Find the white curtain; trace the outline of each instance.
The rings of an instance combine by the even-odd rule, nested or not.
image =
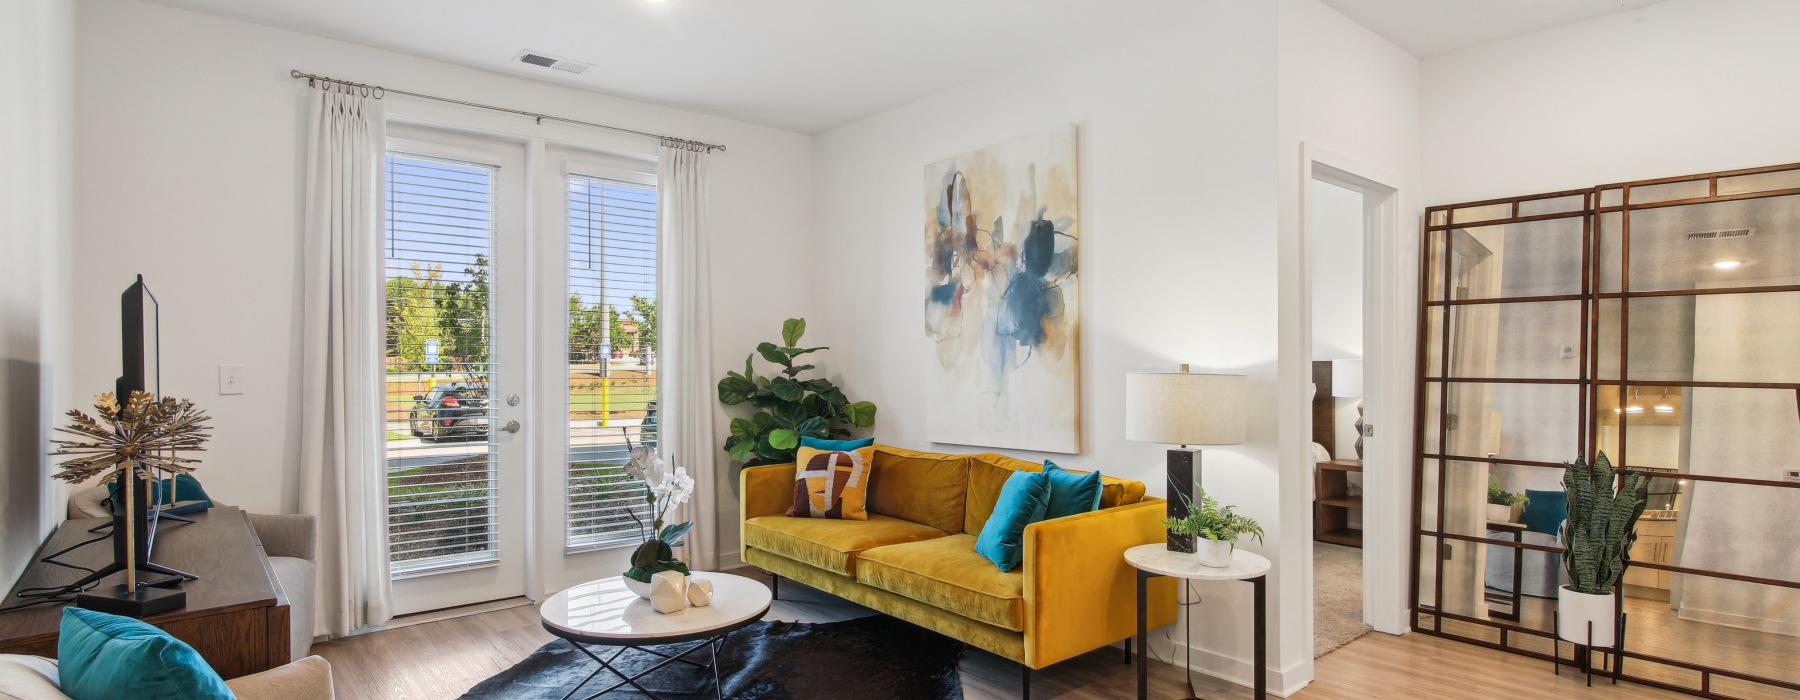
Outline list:
[[[665,140],[660,148],[658,180],[661,296],[659,314],[662,453],[672,466],[685,467],[696,482],[695,495],[683,512],[696,523],[686,541],[686,561],[696,570],[718,569],[719,518],[717,507],[721,485],[717,466],[721,445],[715,440],[713,416],[716,409],[711,354],[707,198],[707,152],[693,150],[680,142]]]
[[[323,83],[306,94],[310,106],[304,214],[304,295],[300,511],[319,517],[317,628],[337,637],[390,619],[391,603],[380,442],[381,335],[378,317],[382,202],[381,193],[385,151],[385,123],[380,99]]]

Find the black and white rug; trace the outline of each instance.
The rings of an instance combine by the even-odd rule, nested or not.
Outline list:
[[[858,700],[959,700],[963,697],[957,666],[964,644],[892,617],[879,615],[837,622],[819,623],[763,621],[731,634],[720,653],[720,674],[724,679],[724,697],[736,700],[796,700],[854,698]],[[596,669],[593,661],[561,639],[542,646],[517,665],[476,685],[460,700],[559,700]],[[676,662],[637,681],[662,698],[715,698],[712,671]],[[628,675],[660,661],[659,656],[629,649],[613,664]],[[619,680],[604,671],[574,696],[581,699]],[[644,697],[628,687],[604,695],[607,699]],[[655,647],[670,655],[694,643]],[[704,663],[708,653],[703,649],[686,657]],[[591,648],[604,658],[613,651],[607,647]]]

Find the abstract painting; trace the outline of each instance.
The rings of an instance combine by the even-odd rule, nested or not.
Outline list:
[[[1079,407],[1076,129],[1072,126],[997,145],[925,167],[926,333],[933,345],[926,437],[933,442],[1066,453],[1079,452]]]

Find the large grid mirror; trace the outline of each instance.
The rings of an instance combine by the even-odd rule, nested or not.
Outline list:
[[[1414,509],[1414,630],[1542,659],[1574,664],[1575,647],[1565,642],[1553,653],[1556,590],[1564,583],[1557,530],[1562,461],[1603,452],[1626,470],[1651,475],[1651,496],[1617,597],[1627,617],[1621,677],[1637,683],[1716,698],[1794,698],[1800,688],[1800,540],[1800,411],[1800,170],[1800,164],[1657,180],[1429,208],[1423,237]]]

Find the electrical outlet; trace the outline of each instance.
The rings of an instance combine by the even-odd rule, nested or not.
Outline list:
[[[1453,546],[1449,543],[1444,543],[1442,546],[1442,559],[1446,561],[1452,560],[1454,551]]]
[[[219,395],[240,395],[244,393],[243,384],[243,369],[241,365],[219,365]]]
[[[1790,469],[1783,469],[1783,480],[1790,481],[1800,482],[1800,469]]]
[[[1563,345],[1559,347],[1559,357],[1563,359],[1570,359],[1575,357],[1575,348],[1571,345]]]

